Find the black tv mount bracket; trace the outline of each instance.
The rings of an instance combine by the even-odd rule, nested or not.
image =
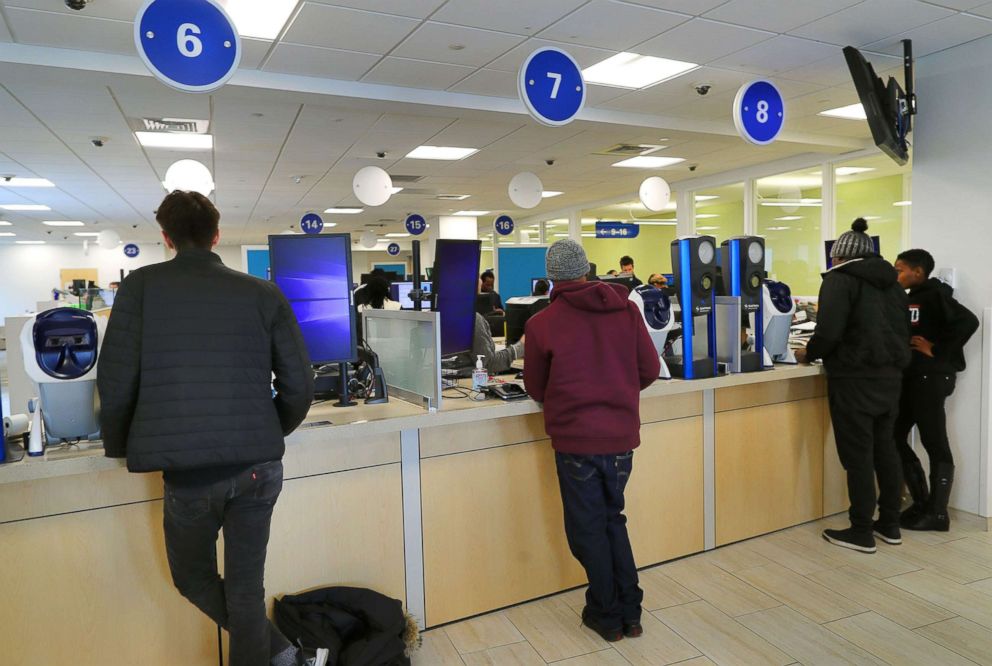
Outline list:
[[[912,50],[912,40],[908,39],[902,40],[904,54],[903,56],[905,87],[905,99],[901,101],[900,107],[905,105],[905,108],[901,108],[900,112],[904,115],[912,116],[917,114],[917,102],[915,93],[914,78],[914,64]]]

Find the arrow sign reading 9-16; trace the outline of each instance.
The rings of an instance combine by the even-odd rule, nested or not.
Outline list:
[[[134,27],[134,39],[139,54],[153,75],[167,85],[185,92],[211,92],[223,86],[237,70],[241,56],[241,40],[231,18],[216,0],[147,0],[136,16]]]

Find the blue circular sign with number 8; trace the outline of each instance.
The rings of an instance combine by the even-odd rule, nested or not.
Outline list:
[[[232,21],[221,5],[215,0],[147,0],[135,19],[134,30],[135,41],[139,55],[156,78],[174,88],[187,92],[209,92],[222,87],[238,68],[241,56],[241,41]]]
[[[506,215],[502,215],[497,217],[494,223],[494,228],[497,233],[503,236],[506,236],[512,234],[514,230],[514,222],[510,216]]]
[[[784,98],[774,84],[765,80],[758,80],[745,85],[739,90],[734,103],[734,119],[738,132],[745,140],[758,145],[764,145],[773,142],[784,127],[785,117],[785,107]]]

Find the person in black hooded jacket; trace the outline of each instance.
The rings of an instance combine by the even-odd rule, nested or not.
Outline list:
[[[902,483],[901,466],[893,438],[893,429],[897,413],[903,370],[909,363],[909,318],[906,295],[899,285],[894,267],[875,254],[872,239],[865,233],[869,225],[859,217],[834,244],[831,251],[834,266],[824,274],[818,301],[817,327],[805,350],[800,350],[796,357],[803,363],[823,359],[828,379],[828,398],[839,458],[847,474],[851,527],[843,530],[826,529],[822,535],[830,543],[863,552],[875,552],[875,534],[889,544],[901,544],[899,525]],[[877,499],[880,519],[873,522]],[[876,476],[879,489],[877,498],[875,490]]]
[[[900,253],[895,264],[901,286],[909,291],[909,308],[912,331],[912,361],[905,374],[899,413],[895,428],[896,445],[902,460],[904,476],[914,504],[902,514],[901,525],[907,529],[948,531],[950,522],[947,508],[953,481],[954,463],[946,428],[945,401],[954,391],[957,372],[965,370],[964,346],[979,327],[978,317],[954,299],[952,287],[930,276],[935,266],[934,258],[925,250],[915,249]],[[921,462],[909,444],[909,434],[915,424],[930,461],[930,484],[929,489]]]

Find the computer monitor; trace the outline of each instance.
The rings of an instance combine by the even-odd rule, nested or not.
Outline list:
[[[866,116],[873,140],[878,147],[900,165],[906,164],[909,158],[909,146],[907,140],[907,135],[911,129],[911,115],[908,106],[912,103],[894,78],[890,77],[886,83],[876,73],[872,66],[856,48],[848,46],[843,51],[853,82]],[[909,53],[907,72],[907,77],[911,76],[912,57]],[[911,81],[907,79],[907,86],[911,86]]]
[[[634,278],[627,276],[608,276],[600,276],[601,281],[615,284],[619,284],[625,287],[630,293],[635,287]]]
[[[322,234],[318,235],[278,235],[269,237],[271,279],[282,290],[298,320],[311,361],[315,365],[357,361],[356,315],[352,306],[351,277],[351,240],[349,234]]]
[[[433,271],[431,270],[433,291],[433,310],[440,312],[441,340],[441,354],[445,357],[471,353],[476,313],[475,307],[479,268],[481,257],[481,241],[440,239],[436,241]]]
[[[550,305],[550,299],[545,296],[531,296],[529,297],[517,297],[509,299],[506,304],[506,341],[508,345],[517,343],[525,332],[525,326],[531,317]]]
[[[538,278],[532,278],[531,282],[532,284],[531,295],[544,295],[549,296],[553,290],[554,286],[554,282],[545,277],[540,277]],[[546,293],[542,294],[536,294],[538,286],[541,282],[547,283],[548,288]]]
[[[413,290],[414,284],[409,282],[396,282],[391,285],[390,290],[390,298],[395,302],[400,303],[401,309],[410,310],[416,309],[413,301],[410,297],[410,292]],[[421,282],[421,289],[427,294],[431,294],[431,282]]]

